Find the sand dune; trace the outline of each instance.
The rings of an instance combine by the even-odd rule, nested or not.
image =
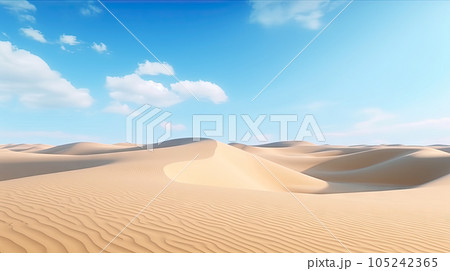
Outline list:
[[[42,144],[8,144],[6,145],[0,145],[0,151],[3,150],[7,150],[21,152],[34,152],[46,149],[53,147],[54,146]]]
[[[444,176],[450,174],[450,155],[437,150],[422,150],[404,153],[395,149],[381,161],[380,155],[375,157],[375,160],[371,160],[372,156],[358,157],[349,159],[354,163],[348,162],[348,156],[342,162],[340,159],[312,167],[304,172],[310,175],[327,181],[336,182],[369,183],[398,186],[413,186],[423,184]],[[343,166],[342,170],[337,166],[346,164],[346,162],[351,163],[354,168]],[[363,163],[356,162],[367,158]],[[367,164],[366,161],[371,161],[375,163]],[[397,154],[394,157],[388,157],[393,154]]]
[[[213,140],[194,142],[190,139],[180,139],[163,143],[150,151],[128,144],[77,143],[59,146],[27,145],[0,145],[0,252],[99,252],[106,246],[105,252],[347,252],[346,248],[353,252],[450,252],[449,220],[450,156],[445,146],[414,147],[402,146],[323,146],[302,142],[283,142],[257,146],[248,146],[240,144],[227,145]],[[111,244],[107,245],[156,195],[160,195]],[[323,224],[343,243],[345,248],[325,229]]]
[[[110,145],[95,143],[81,142],[79,143],[75,143],[58,146],[44,149],[37,151],[37,153],[50,154],[55,154],[78,155],[87,155],[118,152],[137,150],[141,148],[136,146],[118,145]]]
[[[216,142],[217,145],[213,156],[208,159],[200,160],[193,162],[176,181],[183,183],[240,189],[246,189],[279,192],[285,192],[285,188],[271,175],[274,174],[288,181],[284,184],[299,192],[309,192],[318,191],[327,187],[327,183],[272,162],[263,159],[258,161],[252,154],[231,147],[220,142]],[[179,162],[168,165],[164,167],[164,171],[168,177],[173,178],[184,168],[186,162]],[[261,161],[269,170],[262,168]]]

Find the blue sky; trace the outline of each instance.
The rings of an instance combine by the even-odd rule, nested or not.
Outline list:
[[[347,5],[348,1],[253,1],[137,2],[129,3],[109,1],[103,2],[165,65],[161,64],[96,1],[6,1],[0,3],[0,143],[36,143],[61,144],[76,141],[94,141],[108,143],[125,142],[125,115],[145,103],[154,105],[172,113],[173,137],[191,137],[192,114],[248,114],[254,118],[259,114],[313,114],[325,135],[327,144],[450,144],[450,35],[450,3],[443,1],[354,1],[256,100],[250,101],[310,40]],[[261,128],[270,141],[279,141],[277,125],[264,122]],[[182,85],[189,85],[200,101],[193,98]],[[299,124],[292,124],[289,137],[294,137]],[[246,127],[238,121],[242,135]]]

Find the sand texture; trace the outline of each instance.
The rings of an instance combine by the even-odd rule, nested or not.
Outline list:
[[[77,143],[59,146],[22,144],[18,145],[0,145],[0,252],[101,252],[163,252],[450,252],[450,148],[446,146],[342,146],[316,145],[304,142],[281,142],[258,146],[238,144],[227,145],[213,140],[194,141],[187,139],[179,139],[164,143],[151,152],[129,144]]]

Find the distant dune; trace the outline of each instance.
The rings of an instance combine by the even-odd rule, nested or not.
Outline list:
[[[63,145],[42,149],[41,149],[36,153],[50,154],[54,154],[77,155],[87,155],[109,153],[128,151],[141,149],[139,147],[122,144],[108,145],[97,143],[81,142],[79,143],[75,143]]]
[[[5,145],[0,145],[0,150],[7,150],[21,152],[35,152],[40,150],[44,150],[49,148],[53,146],[50,145],[40,144],[9,144]]]
[[[92,143],[76,143],[58,146],[25,144],[13,145],[0,145],[0,252],[101,252],[105,247],[105,252],[407,252],[450,252],[450,196],[450,150],[448,146],[404,146],[400,145],[364,146],[341,146],[317,145],[306,142],[281,142],[255,146],[240,144],[227,145],[213,140],[176,139],[155,146],[152,151],[130,144],[122,143],[111,145]],[[111,243],[114,237],[142,210],[140,215]],[[141,209],[158,196],[146,209]]]

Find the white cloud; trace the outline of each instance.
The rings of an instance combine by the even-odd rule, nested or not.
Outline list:
[[[83,88],[77,89],[57,72],[51,69],[44,60],[28,51],[16,48],[9,42],[4,42],[0,41],[0,95],[4,99],[10,99],[17,96],[20,102],[29,107],[87,107],[91,105],[93,100],[89,94],[89,90]]]
[[[140,76],[141,74],[154,75],[163,73],[161,67],[166,71],[170,68],[169,72],[173,72],[173,68],[169,64],[165,63],[166,69],[159,63],[153,63],[146,61],[145,63],[141,63],[135,73],[119,77],[106,76],[106,87],[109,91],[110,97],[116,102],[131,102],[137,104],[149,104],[160,107],[168,107],[179,103],[190,98],[194,95],[196,98],[209,100],[215,103],[221,103],[227,101],[228,98],[224,91],[217,85],[213,83],[205,81],[191,81],[187,80],[171,84],[169,89],[161,83],[150,80],[145,80]],[[113,109],[107,109],[110,111],[116,109],[118,105],[116,103]],[[171,75],[169,73],[165,75]]]
[[[99,53],[102,53],[107,51],[107,46],[103,43],[98,44],[94,42],[91,47],[93,49]]]
[[[36,7],[34,5],[27,1],[17,0],[13,1],[9,0],[0,0],[0,5],[4,6],[6,9],[14,13],[18,16],[19,19],[28,21],[33,22],[35,22],[35,18],[32,14],[28,14],[36,11]]]
[[[60,36],[60,41],[62,44],[75,45],[79,44],[81,42],[77,41],[77,37],[73,35],[68,35],[64,34]]]
[[[168,125],[172,131],[182,131],[186,130],[186,126],[182,124],[174,124],[171,122],[162,121],[160,125],[162,128],[166,128]]]
[[[121,77],[113,77],[107,76],[106,81],[106,87],[110,92],[110,97],[117,101],[124,102],[132,102],[138,104],[143,104],[147,103],[159,107],[167,107],[181,102],[181,98],[174,93],[168,90],[165,86],[160,83],[155,82],[151,80],[145,80],[135,73]]]
[[[47,41],[43,35],[39,30],[34,29],[30,27],[26,28],[22,28],[20,29],[22,33],[28,37],[29,37],[39,42],[43,43],[47,43]]]
[[[196,97],[200,99],[204,98],[210,100],[216,104],[226,102],[228,98],[224,91],[217,85],[213,83],[205,81],[199,80],[201,81],[192,81],[184,80],[186,81],[181,81],[170,85],[172,90],[175,91],[185,97],[193,94]]]
[[[151,62],[150,63],[147,59],[144,63],[140,63],[138,64],[138,68],[135,72],[136,74],[141,75],[157,75],[161,74],[166,75],[175,75],[174,70],[172,66],[167,63]]]
[[[99,6],[95,5],[96,4],[92,1],[89,1],[85,6],[80,9],[81,14],[85,16],[92,16],[98,14],[102,12],[102,10]]]
[[[301,0],[297,1],[285,0],[262,1],[256,0],[251,0],[252,11],[250,16],[250,20],[265,25],[280,25],[292,21],[300,23],[305,28],[314,30],[320,28],[322,24],[321,20],[324,15],[324,10],[329,4],[330,0]]]
[[[128,105],[126,104],[122,104],[118,102],[113,102],[103,110],[106,112],[126,115],[130,114],[132,112]]]

